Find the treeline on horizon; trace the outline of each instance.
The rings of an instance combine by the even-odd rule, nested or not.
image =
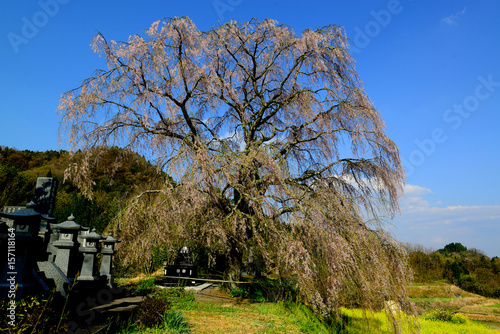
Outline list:
[[[70,164],[77,162],[83,157],[79,152],[72,154],[65,151],[53,151],[37,152],[0,146],[0,209],[4,206],[26,205],[33,198],[37,177],[50,176],[56,179],[58,183],[55,207],[53,215],[61,223],[71,214],[75,216],[77,222],[83,226],[94,228],[100,233],[104,232],[108,226],[127,202],[140,189],[147,186],[154,178],[158,178],[157,169],[143,157],[133,152],[127,152],[130,158],[123,159],[124,148],[110,147],[98,164],[92,168],[93,190],[93,200],[84,197],[72,182],[64,182],[64,173]],[[442,249],[436,250],[415,244],[408,244],[409,261],[414,273],[413,283],[422,283],[436,281],[445,281],[458,286],[467,291],[488,297],[500,298],[500,257],[489,258],[480,250],[468,248],[459,243],[450,243]],[[160,258],[151,262],[160,266],[162,262]],[[162,257],[160,251],[158,256]]]
[[[450,243],[443,248],[436,250],[415,244],[407,244],[407,248],[409,255],[409,261],[413,271],[413,283],[422,283],[438,281],[444,281],[448,283],[454,284],[466,291],[487,297],[500,298],[500,258],[496,256],[489,258],[483,251],[473,248],[469,249],[460,243]]]

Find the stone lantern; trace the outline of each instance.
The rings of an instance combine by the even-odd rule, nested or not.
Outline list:
[[[63,272],[66,277],[74,277],[78,269],[75,265],[77,261],[75,261],[77,257],[78,242],[77,241],[78,233],[81,229],[81,226],[74,221],[75,217],[71,214],[64,223],[56,224],[51,224],[52,228],[59,230],[59,239],[53,242],[53,246],[57,248],[54,262],[57,267]]]
[[[114,238],[110,232],[106,239],[100,241],[102,244],[101,251],[102,257],[100,269],[100,275],[106,277],[106,282],[109,287],[113,287],[114,282],[113,280],[112,263],[113,255],[116,253],[114,248],[116,243],[121,241]]]
[[[85,234],[80,237],[85,240],[84,244],[79,250],[83,255],[83,260],[80,275],[77,280],[80,281],[96,281],[98,278],[96,274],[96,263],[97,255],[99,251],[99,240],[103,237],[95,232],[95,229],[92,229],[92,232]]]
[[[23,293],[23,289],[34,286],[34,280],[29,277],[39,254],[39,247],[41,244],[41,240],[38,236],[42,215],[34,209],[35,203],[30,201],[26,208],[13,212],[1,212],[0,215],[12,221],[12,226],[7,229],[8,233],[3,233],[1,242],[2,246],[2,253],[7,255],[3,258],[7,259],[1,268],[0,290],[2,291],[2,296],[10,287],[5,282],[9,279],[17,284],[16,298],[20,298]],[[44,217],[46,219],[51,220],[51,218]]]
[[[2,217],[12,220],[13,222],[12,228],[14,228],[16,235],[16,239],[20,240],[28,238],[30,240],[38,236],[42,216],[39,212],[34,209],[36,205],[34,202],[29,202],[25,209],[18,210],[13,212],[4,212],[0,213]]]

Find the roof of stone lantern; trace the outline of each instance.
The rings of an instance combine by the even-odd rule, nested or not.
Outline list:
[[[67,219],[65,222],[57,224],[51,224],[51,227],[56,229],[73,230],[80,230],[81,228],[81,226],[74,221],[75,218],[72,213]]]
[[[121,240],[115,239],[112,235],[112,233],[109,233],[107,237],[103,240],[101,240],[101,242],[110,243],[114,243],[121,242]]]
[[[81,234],[81,238],[88,239],[100,239],[103,237],[95,232],[97,230],[94,228],[93,227],[92,232],[82,235]]]
[[[6,213],[8,212],[1,212],[0,215],[6,218],[15,220],[35,217],[39,217],[42,215],[34,209],[36,205],[36,204],[32,201],[27,204],[25,209],[22,209],[17,211]]]

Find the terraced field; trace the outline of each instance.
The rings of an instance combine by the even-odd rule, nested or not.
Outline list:
[[[442,308],[465,314],[471,320],[484,324],[490,328],[500,330],[500,300],[492,299],[473,294],[460,289],[456,286],[440,282],[411,285],[408,289],[409,295],[420,311],[425,311],[431,309]]]

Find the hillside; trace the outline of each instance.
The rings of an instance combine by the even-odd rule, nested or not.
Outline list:
[[[80,192],[71,180],[64,182],[65,170],[72,164],[78,163],[81,159],[81,153],[72,154],[65,151],[55,151],[35,152],[27,150],[21,151],[6,147],[0,147],[0,207],[11,205],[23,205],[32,200],[37,177],[46,176],[52,176],[58,183],[54,215],[59,221],[64,221],[72,212],[80,225],[96,228],[98,232],[104,231],[128,197],[140,188],[145,186],[158,177],[157,169],[143,158],[135,153],[114,147],[109,148],[99,163],[91,168],[94,184],[92,188],[93,198],[89,199]]]
[[[419,245],[408,245],[409,259],[414,275],[413,283],[424,283],[428,282],[441,281],[456,285],[466,291],[487,297],[500,298],[500,258],[496,257],[490,258],[484,254],[481,250],[474,249],[470,249],[459,243],[451,243],[438,250],[431,250]]]

